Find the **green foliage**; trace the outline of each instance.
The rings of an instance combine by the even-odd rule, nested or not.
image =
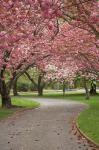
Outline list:
[[[37,89],[34,84],[30,83],[27,83],[23,82],[25,83],[19,82],[18,82],[17,86],[17,90],[20,92],[34,91],[37,91]]]
[[[21,76],[18,80],[17,88],[19,92],[20,91],[26,92],[29,91],[36,91],[37,89],[33,83],[31,83],[31,82],[25,74]],[[38,80],[37,82],[38,78],[39,73],[37,69],[35,68],[31,69],[29,69],[28,72],[31,76],[31,79],[32,77],[37,84]]]
[[[29,90],[32,91],[37,91],[37,87],[35,87],[35,85],[31,83],[29,86]]]
[[[18,83],[17,88],[18,91],[22,91],[27,92],[29,89],[29,84],[27,83]]]

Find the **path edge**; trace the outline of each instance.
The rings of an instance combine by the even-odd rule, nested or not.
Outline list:
[[[74,120],[76,130],[78,131],[80,135],[88,141],[88,143],[89,143],[94,146],[94,147],[99,149],[99,144],[96,143],[83,132],[80,128],[78,124],[78,119],[80,115],[79,113],[78,115],[75,120],[75,122]]]
[[[40,106],[33,108],[24,108],[24,106],[22,110],[22,108],[14,112],[12,115],[2,119],[0,119],[0,124],[2,122],[6,122],[8,120],[14,119],[19,116],[24,112],[31,110],[38,109]]]

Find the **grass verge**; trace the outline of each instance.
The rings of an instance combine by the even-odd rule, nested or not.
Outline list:
[[[0,108],[0,120],[10,116],[11,115],[16,111],[14,109],[10,109]]]
[[[16,106],[19,106],[20,108],[17,107],[9,109],[3,108],[1,108],[1,100],[0,103],[0,120],[6,118],[10,116],[16,112],[20,110],[25,108],[29,109],[30,108],[34,108],[39,107],[40,104],[37,102],[30,100],[27,98],[28,99],[21,97],[12,97],[12,104]]]
[[[20,97],[21,96],[18,97],[12,97],[12,104],[17,106],[21,106],[27,108],[35,108],[39,106],[41,104],[35,101],[33,101],[28,98]]]

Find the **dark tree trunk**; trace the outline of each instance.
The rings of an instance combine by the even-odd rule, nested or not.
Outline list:
[[[63,96],[65,96],[65,87],[66,89],[65,81],[63,81]]]
[[[11,108],[12,104],[11,106],[11,96],[10,98],[9,94],[4,94],[6,95],[1,95],[2,99],[2,107],[5,108],[3,107],[7,108]]]
[[[76,90],[77,86],[77,80],[74,80],[74,87]]]
[[[87,82],[85,78],[84,80],[83,83],[84,81],[84,86],[86,94],[86,98],[87,100],[91,98],[90,97],[89,91],[87,86]]]
[[[2,107],[9,108],[11,107],[11,103],[10,92],[10,88],[8,89],[6,84],[4,80],[1,80],[0,83],[0,89],[2,102]]]
[[[33,80],[35,79],[32,79],[28,72],[25,72],[25,73],[30,81],[34,84],[38,91],[38,96],[43,96],[43,91],[45,84],[43,81],[42,83],[43,75],[40,74],[38,78],[38,82],[37,83]]]
[[[43,96],[43,87],[38,87],[38,96]]]
[[[38,96],[43,96],[43,90],[45,85],[46,84],[42,83],[42,80],[43,76],[41,75],[39,75],[38,80]]]
[[[90,94],[92,95],[96,95],[97,94],[96,89],[96,82],[94,81],[91,82]]]
[[[18,95],[17,88],[17,79],[15,79],[13,83],[13,95],[16,96]]]
[[[0,91],[2,102],[2,107],[9,108],[13,105],[11,105],[10,90],[12,85],[13,80],[10,80],[7,84],[5,81],[4,77],[5,67],[1,70],[0,75]]]

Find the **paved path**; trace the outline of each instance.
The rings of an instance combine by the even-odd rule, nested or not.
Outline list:
[[[3,122],[0,122],[0,150],[92,150],[84,140],[78,141],[76,136],[71,132],[72,119],[76,116],[78,112],[82,111],[85,107],[85,105],[75,102],[61,100],[49,99],[43,99],[39,98],[35,100],[41,102],[41,107],[36,109],[25,111],[15,118],[7,120]]]

